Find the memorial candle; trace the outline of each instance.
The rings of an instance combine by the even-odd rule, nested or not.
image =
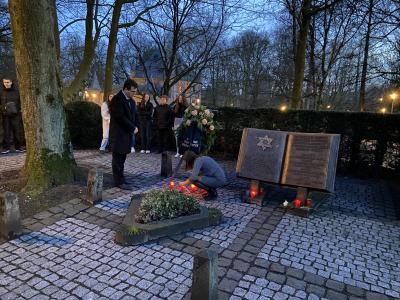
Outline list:
[[[169,188],[172,189],[175,187],[175,184],[173,180],[172,179],[169,183]]]
[[[192,184],[191,183],[190,188],[191,192],[195,192],[197,189],[196,185]]]
[[[297,199],[294,200],[295,208],[300,208],[301,202],[301,200]]]

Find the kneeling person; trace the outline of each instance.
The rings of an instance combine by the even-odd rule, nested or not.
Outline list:
[[[217,193],[216,188],[223,186],[227,184],[226,176],[223,170],[215,160],[208,156],[199,156],[191,151],[185,151],[183,158],[186,162],[186,170],[192,170],[190,177],[185,181],[180,183],[180,185],[187,185],[191,183],[207,191],[209,195],[205,198],[208,200],[214,199],[218,196]]]

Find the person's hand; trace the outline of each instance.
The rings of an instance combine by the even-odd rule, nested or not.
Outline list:
[[[138,128],[136,127],[135,126],[134,134],[137,134],[138,132]]]

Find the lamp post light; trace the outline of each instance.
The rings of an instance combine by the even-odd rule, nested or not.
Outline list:
[[[384,114],[386,113],[386,108],[381,108],[380,111],[383,115]]]
[[[280,107],[280,111],[283,112],[285,112],[287,110],[287,106],[285,105],[281,105]]]
[[[392,100],[391,112],[393,115],[394,103],[397,97],[397,94],[396,93],[392,93],[390,96]]]

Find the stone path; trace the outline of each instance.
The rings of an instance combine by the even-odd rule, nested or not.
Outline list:
[[[230,184],[219,191],[219,200],[204,205],[220,208],[225,216],[224,224],[160,240],[155,243],[132,247],[121,247],[113,242],[114,235],[128,207],[131,194],[166,187],[168,180],[158,176],[160,168],[160,157],[156,155],[134,154],[128,156],[126,171],[135,181],[136,191],[130,194],[115,188],[105,191],[102,202],[93,207],[89,207],[79,199],[74,199],[24,220],[25,234],[18,239],[0,245],[0,299],[190,299],[191,273],[194,254],[204,247],[211,247],[219,253],[219,277],[220,299],[400,299],[400,223],[395,214],[389,193],[384,182],[343,178],[337,178],[336,193],[328,198],[319,211],[307,219],[285,214],[279,206],[284,200],[294,196],[294,190],[269,187],[268,205],[264,208],[240,202],[240,193],[247,185],[246,181],[234,178],[234,162],[220,162],[228,173]],[[92,151],[76,151],[75,156],[79,164],[99,167],[108,173],[111,168],[111,156],[98,154]],[[19,168],[23,165],[24,155],[0,156],[0,172]],[[185,174],[181,171],[177,176],[183,179]]]

